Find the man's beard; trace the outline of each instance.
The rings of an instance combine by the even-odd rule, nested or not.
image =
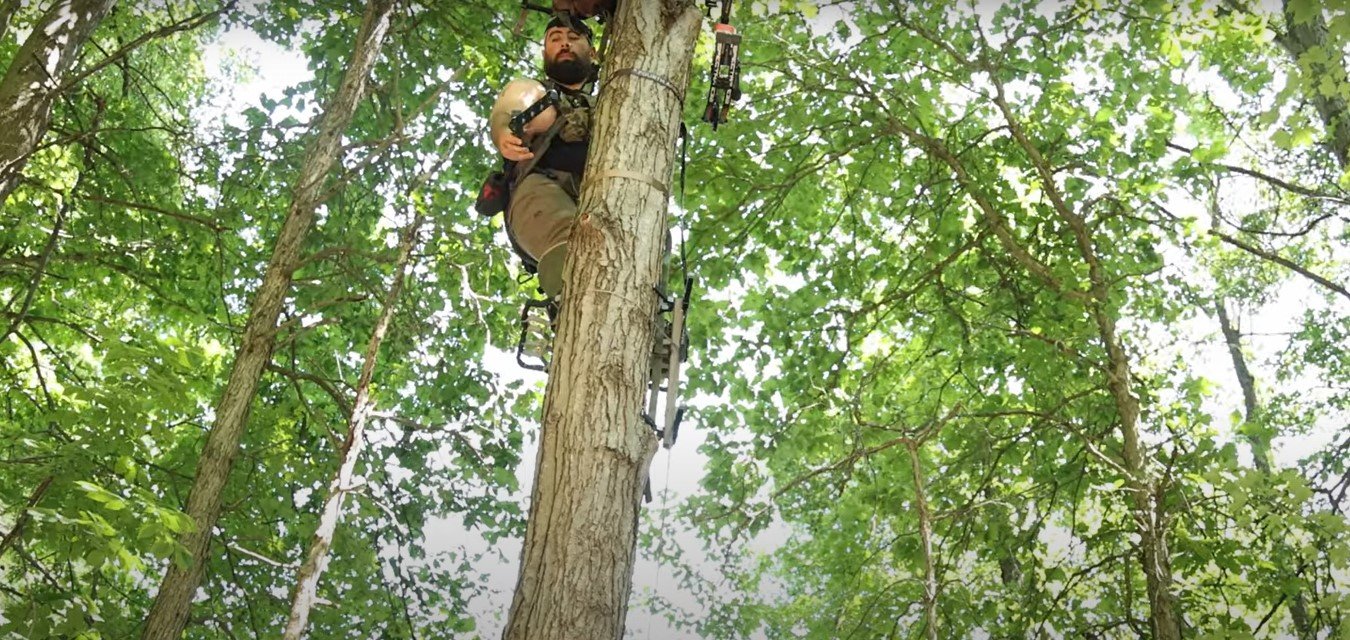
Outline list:
[[[576,56],[569,59],[561,60],[556,59],[546,62],[545,67],[546,75],[556,81],[565,85],[569,85],[581,83],[590,79],[594,71],[594,65],[588,60]]]

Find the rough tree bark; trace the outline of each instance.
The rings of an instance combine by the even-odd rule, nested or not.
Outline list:
[[[622,638],[632,577],[640,499],[657,438],[640,419],[652,346],[656,283],[666,235],[667,198],[684,93],[689,83],[689,66],[703,16],[691,0],[624,2],[608,26],[612,31],[580,201],[580,215],[571,239],[562,308],[542,417],[542,434],[520,572],[504,635],[504,640],[617,640]]]
[[[339,154],[341,138],[364,92],[366,80],[378,56],[396,0],[373,0],[368,4],[342,81],[317,123],[313,139],[309,143],[292,196],[292,200],[262,282],[254,296],[249,318],[227,383],[216,408],[216,419],[209,433],[196,470],[186,509],[197,527],[179,540],[191,554],[190,566],[180,567],[170,562],[141,635],[144,640],[175,640],[181,636],[190,612],[192,598],[205,572],[212,533],[220,513],[224,489],[246,425],[262,370],[270,359],[278,318],[316,208],[321,199],[326,178]]]
[[[1328,41],[1328,26],[1322,14],[1321,3],[1311,3],[1314,9],[1311,16],[1301,21],[1297,19],[1292,0],[1283,0],[1282,11],[1285,22],[1285,33],[1277,35],[1276,40],[1292,57],[1296,65],[1302,68],[1300,61],[1305,55],[1314,50],[1325,52],[1327,62],[1310,63],[1305,70],[1305,81],[1313,83],[1308,97],[1316,109],[1329,135],[1328,145],[1342,167],[1350,163],[1350,107],[1338,91],[1333,95],[1327,95],[1317,89],[1317,85],[1323,77],[1329,77],[1342,84],[1348,80],[1343,57],[1336,46]]]
[[[1106,371],[1107,385],[1116,404],[1123,443],[1123,465],[1127,475],[1125,479],[1133,505],[1134,517],[1140,539],[1140,557],[1145,577],[1150,609],[1150,621],[1154,640],[1180,640],[1182,636],[1182,620],[1177,598],[1173,592],[1173,578],[1167,532],[1168,517],[1164,508],[1164,496],[1146,458],[1139,428],[1140,409],[1139,402],[1132,390],[1130,360],[1118,335],[1115,319],[1106,306],[1110,290],[1094,250],[1084,248],[1084,258],[1088,262],[1094,301],[1088,308],[1095,319],[1108,356]],[[1084,228],[1074,229],[1084,247],[1092,246]]]
[[[283,637],[287,640],[299,640],[305,633],[309,616],[317,596],[317,585],[329,562],[329,554],[346,496],[352,489],[351,482],[365,445],[364,430],[373,406],[370,396],[370,386],[379,351],[397,308],[418,231],[425,219],[419,213],[404,231],[400,240],[393,280],[384,298],[382,310],[365,349],[363,363],[355,389],[355,396],[345,439],[339,450],[339,466],[330,482],[320,514],[320,520],[302,565],[297,572],[296,584],[292,592],[290,613]]]
[[[69,71],[78,57],[79,50],[114,4],[114,0],[60,0],[52,5],[41,18],[16,54],[0,84],[0,207],[5,202],[17,184],[27,160],[37,147],[50,125],[51,107],[59,93],[63,78]]]

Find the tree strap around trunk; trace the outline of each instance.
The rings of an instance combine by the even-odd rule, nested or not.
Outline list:
[[[612,80],[616,78],[629,75],[645,79],[656,83],[665,88],[673,94],[682,105],[684,102],[684,92],[679,89],[672,81],[664,77],[641,69],[633,68],[624,68],[613,71],[608,78]]]
[[[593,181],[598,181],[610,178],[618,178],[638,181],[653,187],[668,199],[670,195],[669,187],[663,182],[652,176],[636,172],[616,169],[611,169],[598,172],[589,178]]]

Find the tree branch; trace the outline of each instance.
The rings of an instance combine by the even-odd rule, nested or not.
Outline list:
[[[7,549],[17,541],[30,518],[29,511],[36,506],[45,494],[54,480],[54,476],[49,475],[40,482],[37,488],[32,492],[23,509],[19,514],[12,529],[0,541],[0,557],[2,557]]]
[[[81,193],[80,197],[92,202],[155,213],[204,226],[213,231],[219,232],[232,230],[227,227],[218,224],[207,219],[149,204],[130,202],[112,198],[85,193]]]
[[[267,370],[295,380],[303,380],[316,384],[332,398],[346,418],[350,418],[352,410],[349,402],[337,388],[332,381],[313,374],[283,367],[270,362],[266,367]]]
[[[59,86],[57,93],[65,93],[88,77],[124,58],[136,49],[150,41],[180,32],[192,30],[213,19],[233,9],[235,5],[235,0],[230,0],[217,10],[197,15],[143,34],[137,38],[88,68],[72,75]]]
[[[1311,188],[1289,182],[1280,178],[1258,171],[1224,163],[1210,162],[1202,163],[1231,172],[1248,176],[1284,190],[1311,198],[1325,200],[1344,205],[1350,205],[1350,199],[1338,195],[1323,193]],[[1190,154],[1195,150],[1169,142],[1165,145],[1171,149]]]
[[[1230,235],[1229,235],[1215,229],[1210,232],[1226,243],[1252,254],[1285,267],[1350,300],[1350,290],[1289,260],[1275,253],[1244,242]]]

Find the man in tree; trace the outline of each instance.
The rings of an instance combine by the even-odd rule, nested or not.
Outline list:
[[[563,267],[567,253],[567,243],[577,215],[577,197],[589,147],[593,99],[585,88],[594,78],[592,31],[583,21],[559,14],[549,22],[544,36],[543,63],[546,81],[519,79],[508,84],[494,106],[489,120],[492,142],[508,163],[507,175],[512,187],[506,218],[509,236],[519,252],[537,264],[541,288],[551,299],[561,292]],[[510,119],[553,91],[557,100],[538,116],[513,133]]]

